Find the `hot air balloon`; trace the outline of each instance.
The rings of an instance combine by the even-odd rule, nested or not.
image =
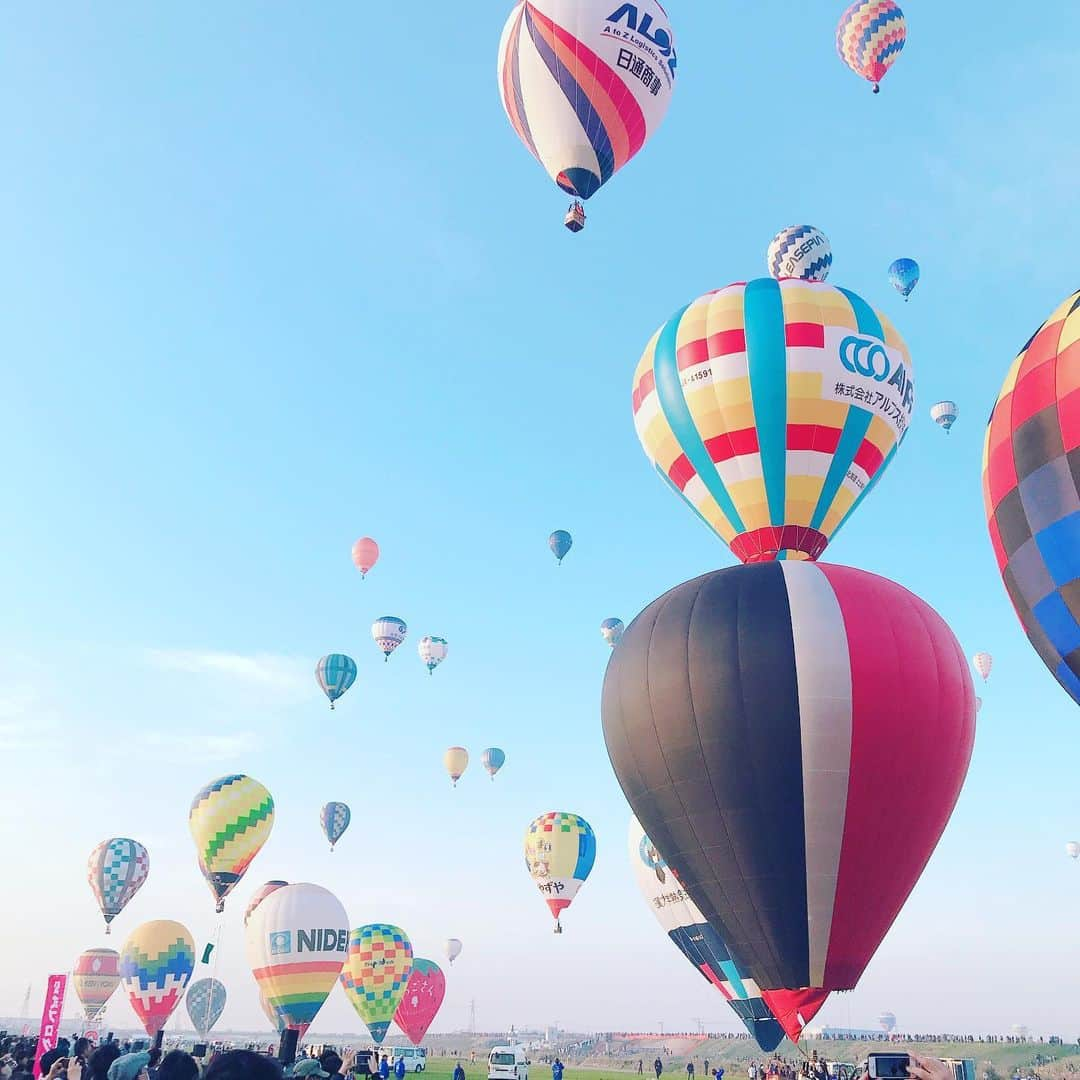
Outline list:
[[[444,752],[443,760],[444,766],[455,787],[457,782],[466,770],[469,758],[467,750],[459,746],[452,746]]]
[[[907,258],[901,258],[893,261],[890,265],[888,271],[889,282],[900,294],[906,302],[919,281],[920,273],[918,264],[915,260]]]
[[[205,978],[192,983],[188,989],[185,1002],[188,1015],[199,1036],[204,1040],[220,1017],[226,1003],[227,996],[225,986],[217,979]]]
[[[1071,841],[1066,844],[1066,852],[1068,856],[1074,859],[1080,858],[1080,842],[1075,841]]]
[[[329,802],[323,806],[320,815],[321,825],[333,851],[335,845],[349,826],[351,819],[351,809],[343,802]]]
[[[882,1029],[887,1033],[891,1033],[896,1027],[896,1018],[894,1014],[890,1012],[882,1012],[878,1017],[878,1022]]]
[[[619,618],[609,618],[602,621],[600,628],[601,634],[606,643],[614,648],[620,639],[625,628],[624,623]]]
[[[596,853],[596,840],[591,826],[578,814],[559,812],[548,812],[537,817],[527,828],[524,845],[526,867],[555,919],[554,933],[562,934],[560,914],[572,901],[592,870]]]
[[[245,931],[247,958],[261,995],[282,1026],[297,1029],[302,1035],[314,1019],[338,977],[345,959],[348,945],[348,918],[339,900],[325,888],[308,882],[281,887],[264,898],[252,914]]]
[[[912,593],[877,575],[841,566],[782,561],[728,568],[685,582],[655,601],[633,621],[608,663],[602,695],[603,726],[609,757],[630,805],[683,887],[727,946],[742,972],[762,987],[852,989],[913,888],[949,819],[967,771],[975,730],[974,688],[961,648],[940,615]]]
[[[984,682],[987,681],[992,667],[993,661],[992,656],[986,652],[976,652],[972,658],[972,663],[979,675],[983,678]]]
[[[635,818],[631,818],[629,834],[630,861],[639,887],[649,907],[671,940],[698,971],[719,990],[764,1052],[770,1052],[778,1046],[786,1032],[774,1016],[761,991],[752,980],[744,978],[718,934],[709,925],[689,897]],[[819,990],[817,1001],[805,1009],[801,1024],[787,1032],[796,1043],[804,1025],[812,1018],[829,994]]]
[[[316,680],[330,702],[330,708],[334,709],[336,700],[342,696],[354,683],[357,673],[357,667],[355,661],[347,655],[334,653],[323,656],[318,663],[315,670]]]
[[[404,620],[393,616],[384,616],[374,621],[371,630],[372,636],[384,655],[385,660],[388,661],[390,655],[405,639],[407,632],[407,625]]]
[[[362,579],[366,577],[366,573],[375,565],[379,557],[379,548],[377,542],[370,537],[365,536],[355,541],[352,547],[352,559],[356,568],[360,571]]]
[[[104,1010],[108,1001],[120,983],[119,954],[113,949],[93,948],[83,952],[76,961],[72,975],[73,984],[88,1023],[93,1023]]]
[[[462,952],[462,943],[460,939],[452,938],[448,938],[444,947],[445,954],[451,966],[454,961]]]
[[[106,933],[110,933],[109,925],[143,884],[149,874],[149,856],[146,848],[137,841],[126,838],[111,838],[98,844],[91,853],[88,860],[88,881],[105,919]]]
[[[243,774],[232,774],[218,779],[203,787],[193,799],[189,815],[189,828],[196,846],[200,868],[216,900],[216,912],[222,912],[225,898],[242,878],[249,865],[269,837],[274,822],[274,802],[268,790],[256,780]]]
[[[841,59],[855,73],[873,84],[873,91],[876,95],[880,89],[880,82],[903,48],[906,40],[906,25],[903,12],[892,0],[856,0],[842,14],[837,28],[836,45]]]
[[[404,995],[413,965],[413,950],[408,936],[399,927],[381,923],[367,925],[354,929],[349,936],[347,961],[339,977],[347,997],[368,1028],[374,1042],[380,1045]]]
[[[493,781],[495,775],[505,763],[505,752],[499,748],[491,747],[483,751],[481,757],[481,762],[482,766],[489,774]]]
[[[446,981],[443,972],[435,962],[419,958],[414,958],[411,972],[407,982],[405,992],[394,1014],[394,1022],[416,1047],[420,1045],[443,1002],[446,990]]]
[[[744,562],[817,559],[837,530],[878,481],[906,434],[915,399],[908,349],[891,324],[852,292],[824,283],[766,278],[727,287],[699,298],[673,316],[651,339],[634,375],[632,402],[638,438],[657,472]]]
[[[166,919],[142,923],[127,938],[120,953],[119,972],[132,1007],[150,1038],[154,1038],[165,1024],[180,1001],[195,964],[194,941],[183,924]]]
[[[1075,344],[1080,332],[1080,294],[1070,295],[1051,315],[1013,360],[990,418],[983,456],[983,496],[992,545],[1010,600],[1033,647],[1051,673],[1078,704],[1080,698],[1080,598],[1075,585],[1080,573],[1080,491],[1071,471],[1080,439],[1080,397],[1073,390],[1080,382],[1080,355]]]
[[[273,892],[289,883],[283,880],[272,880],[265,883],[256,890],[248,904],[243,918],[244,926],[246,927],[252,914],[262,901]]]
[[[976,710],[977,715],[981,710],[983,702],[981,697],[976,696],[975,700]]]
[[[548,546],[557,559],[559,565],[572,546],[573,541],[570,533],[564,530],[560,529],[554,531],[549,537],[548,542]]]
[[[560,188],[574,198],[572,212],[636,154],[661,123],[673,92],[676,70],[674,38],[667,15],[657,0],[642,0],[620,5],[600,0],[522,0],[512,9],[499,42],[498,81],[503,105],[515,133]],[[584,214],[576,226],[568,214],[566,225],[579,232]]]
[[[448,644],[445,638],[434,636],[426,636],[418,643],[418,653],[422,661],[426,665],[429,675],[441,664],[448,654]]]
[[[819,229],[810,225],[797,225],[787,227],[776,234],[768,248],[766,264],[770,275],[775,279],[792,278],[822,282],[827,279],[832,263],[831,247],[827,238]]]
[[[954,401],[941,401],[931,406],[930,415],[933,421],[942,427],[947,434],[958,417],[958,407]]]

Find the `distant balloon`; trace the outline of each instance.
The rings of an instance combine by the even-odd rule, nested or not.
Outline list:
[[[436,963],[427,959],[414,958],[412,969],[407,982],[405,992],[394,1014],[394,1022],[406,1035],[415,1046],[420,1046],[445,997],[446,983],[444,974]]]
[[[855,73],[873,84],[873,92],[878,94],[880,81],[895,61],[904,46],[906,39],[906,23],[901,9],[891,0],[856,0],[844,12],[837,27],[836,46],[841,59]]]
[[[352,551],[352,559],[357,569],[361,572],[362,578],[366,577],[366,573],[375,565],[379,557],[379,547],[375,540],[370,537],[362,537],[353,544]]]
[[[366,925],[352,930],[349,936],[348,957],[340,975],[340,980],[348,999],[367,1026],[374,1042],[381,1045],[405,992],[413,968],[413,949],[407,934],[397,926],[379,923]]]
[[[976,696],[975,700],[976,710],[977,715],[981,710],[983,702],[981,697]]]
[[[994,555],[1009,598],[1034,650],[1063,689],[1080,705],[1080,513],[1080,483],[1074,473],[1080,441],[1076,388],[1080,383],[1080,351],[1076,345],[1080,323],[1080,292],[1073,292],[1051,314],[1012,361],[988,423],[983,458],[984,507]]]
[[[331,709],[334,709],[336,700],[342,696],[354,683],[357,673],[357,667],[355,661],[347,655],[334,653],[322,657],[316,666],[315,673],[318,684],[329,700]]]
[[[481,757],[481,762],[482,766],[489,774],[493,781],[496,774],[505,763],[505,752],[499,748],[491,747],[483,751]]]
[[[958,417],[958,407],[954,401],[941,401],[931,406],[930,415],[933,421],[942,427],[948,433]]]
[[[798,1029],[786,1032],[770,1009],[766,996],[753,981],[744,977],[719,935],[706,921],[635,818],[631,817],[629,833],[630,862],[639,888],[650,909],[670,939],[697,970],[721,993],[765,1053],[775,1050],[787,1032],[797,1042],[803,1026],[815,1015],[828,996],[828,991],[819,991],[817,1001],[810,1007],[804,1007]]]
[[[111,838],[100,843],[93,849],[88,860],[88,881],[105,919],[106,933],[110,933],[109,925],[144,883],[149,873],[149,858],[147,850],[140,842],[126,838]]]
[[[974,667],[983,680],[987,681],[992,668],[993,660],[992,656],[986,652],[978,652],[973,655],[972,662]]]
[[[908,258],[901,258],[894,261],[889,267],[888,274],[890,283],[900,294],[906,302],[919,281],[920,275],[919,267],[916,261]]]
[[[119,963],[119,954],[113,949],[95,948],[84,951],[76,961],[72,975],[74,988],[84,1010],[86,1021],[91,1024],[101,1014],[120,982]]]
[[[463,946],[461,940],[456,938],[448,938],[445,944],[444,951],[449,963],[452,965],[455,959],[461,954]]]
[[[165,1024],[179,1003],[195,965],[194,942],[188,930],[180,923],[167,920],[158,920],[144,923],[135,928],[124,943],[120,954],[119,971],[132,1007],[150,1038],[154,1038]]]
[[[890,1012],[882,1012],[878,1017],[878,1023],[886,1033],[890,1033],[896,1028],[896,1018],[894,1014]]]
[[[385,616],[375,620],[370,631],[376,643],[384,654],[384,658],[388,660],[390,655],[405,639],[407,632],[407,625],[404,620],[393,616]]]
[[[829,241],[818,228],[808,225],[794,225],[781,230],[773,239],[768,248],[766,264],[770,274],[774,279],[793,278],[814,281],[826,281],[833,261]]]
[[[1080,858],[1080,842],[1075,841],[1071,841],[1066,844],[1066,852],[1068,856],[1074,859]]]
[[[248,904],[243,919],[244,926],[246,927],[254,911],[266,897],[280,888],[286,886],[289,882],[282,880],[272,880],[265,883],[256,890]]]
[[[600,628],[601,634],[605,642],[613,648],[618,643],[622,636],[625,626],[621,619],[615,618],[609,618],[602,621]]]
[[[889,321],[853,292],[822,282],[762,278],[707,293],[676,312],[650,339],[633,375],[631,403],[636,431],[647,458],[666,485],[729,546],[739,561],[815,560],[884,474],[906,436],[915,401],[912,366],[906,345]]]
[[[636,0],[636,4],[613,8],[603,0],[521,0],[513,8],[503,30],[498,49],[498,82],[502,103],[514,132],[559,187],[576,199],[588,199],[641,149],[663,120],[673,92],[677,65],[673,31],[663,7],[655,0]]]
[[[316,1016],[338,978],[345,956],[348,938],[348,917],[338,898],[320,885],[301,883],[282,887],[265,897],[252,914],[245,931],[247,958],[261,994],[283,1027],[295,1028],[303,1035]]]
[[[418,643],[418,653],[422,661],[426,665],[429,675],[441,664],[448,654],[448,643],[445,638],[434,636],[426,636]]]
[[[572,547],[573,540],[569,532],[560,529],[553,532],[550,536],[548,542],[548,546],[557,559],[560,566],[563,559]]]
[[[349,826],[351,819],[351,811],[348,805],[342,802],[329,802],[323,806],[320,815],[321,826],[333,850],[336,843],[341,837]]]
[[[231,774],[215,780],[196,793],[189,812],[189,828],[196,846],[200,868],[216,901],[216,911],[222,913],[225,899],[240,880],[269,837],[274,822],[274,802],[269,792],[261,783],[244,774]]]
[[[459,746],[454,746],[447,749],[444,753],[443,759],[444,767],[452,780],[454,786],[466,770],[469,758],[467,750]]]
[[[188,989],[185,1002],[188,1015],[199,1036],[205,1039],[220,1017],[226,1003],[227,996],[225,986],[215,978],[205,978],[192,983]]]
[[[568,907],[591,872],[596,856],[596,840],[592,828],[585,819],[574,813],[548,812],[535,819],[527,829],[524,845],[526,867],[555,919],[554,933],[562,934],[560,913]]]
[[[875,574],[834,564],[782,561],[729,567],[683,583],[656,600],[634,619],[609,661],[602,693],[603,730],[612,765],[631,807],[687,893],[739,963],[739,969],[759,987],[852,989],[914,887],[948,822],[967,772],[975,731],[974,687],[959,644],[941,616],[911,592]],[[767,763],[769,784],[755,783],[748,773],[754,762]],[[889,775],[890,811],[880,812],[882,775]]]

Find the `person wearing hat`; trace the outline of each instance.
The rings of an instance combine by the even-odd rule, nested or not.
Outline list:
[[[151,1056],[146,1052],[124,1054],[118,1057],[108,1069],[107,1080],[148,1080],[148,1068]]]
[[[303,1058],[295,1063],[290,1074],[294,1078],[320,1078],[320,1080],[328,1080],[330,1074],[324,1070],[317,1059],[309,1058]]]

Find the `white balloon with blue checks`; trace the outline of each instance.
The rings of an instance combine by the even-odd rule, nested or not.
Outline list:
[[[781,230],[773,239],[767,251],[767,269],[774,279],[792,278],[822,282],[827,279],[832,263],[831,247],[827,238],[818,228],[810,225],[794,225]]]

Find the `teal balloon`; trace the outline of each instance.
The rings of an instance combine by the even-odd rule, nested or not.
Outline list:
[[[329,699],[332,710],[336,701],[353,685],[357,674],[357,666],[352,658],[344,654],[328,654],[320,659],[315,670],[316,679],[320,687]]]
[[[901,258],[894,261],[890,266],[888,271],[889,281],[906,301],[918,282],[920,275],[919,266],[915,260],[908,258]]]
[[[331,850],[347,829],[351,820],[351,810],[347,804],[340,802],[332,801],[324,805],[320,814],[321,825],[325,834],[331,845]]]
[[[226,1003],[227,996],[225,987],[221,982],[213,978],[205,978],[192,983],[188,989],[185,1001],[186,1008],[191,1022],[200,1036],[205,1038],[221,1016]]]
[[[504,751],[496,747],[492,747],[484,750],[481,756],[481,762],[484,769],[488,772],[492,779],[499,770],[504,765],[506,758]]]
[[[550,536],[548,542],[549,547],[561,565],[562,560],[569,551],[572,545],[573,541],[569,532],[560,529],[553,532]]]

